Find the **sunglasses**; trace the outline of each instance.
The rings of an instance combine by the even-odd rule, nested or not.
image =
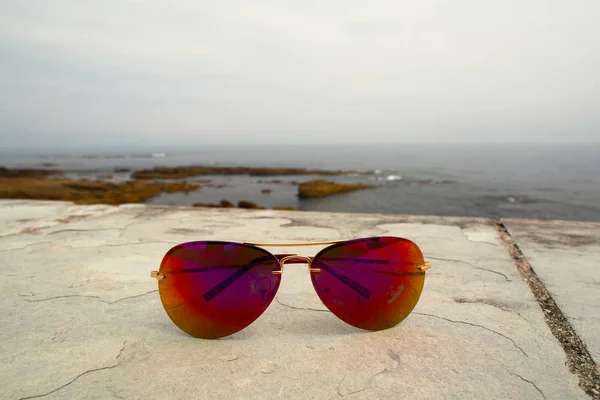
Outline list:
[[[406,318],[417,304],[423,288],[426,270],[430,268],[417,245],[408,239],[393,237],[371,237],[345,241],[331,241],[304,243],[242,243],[218,241],[199,241],[180,244],[169,250],[163,258],[159,271],[152,271],[151,276],[157,280],[160,297],[167,315],[180,329],[192,336],[206,339],[224,337],[240,331],[256,320],[268,307],[277,293],[285,264],[307,264],[314,288],[324,305],[340,319],[353,326],[367,330],[380,330],[393,327]],[[329,245],[312,257],[295,254],[273,254],[258,246],[312,246]]]

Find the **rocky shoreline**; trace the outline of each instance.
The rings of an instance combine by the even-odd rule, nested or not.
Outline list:
[[[119,170],[114,173],[131,172],[130,180],[122,182],[109,182],[101,178],[112,176],[106,173],[97,175],[98,180],[74,179],[67,179],[64,175],[69,172],[50,169],[12,169],[0,167],[0,198],[11,199],[27,199],[72,201],[77,204],[107,204],[116,205],[130,203],[142,203],[162,193],[193,192],[204,186],[211,187],[211,183],[205,180],[189,182],[184,179],[200,176],[217,175],[221,176],[234,175],[267,176],[271,177],[282,176],[339,176],[353,174],[369,174],[364,171],[318,170],[295,168],[212,167],[194,166],[185,166],[181,167],[158,167],[148,170],[127,171]],[[299,199],[318,198],[372,188],[373,186],[361,184],[350,184],[333,182],[322,179],[316,179],[305,182],[294,182],[298,188]],[[194,207],[220,207],[231,208],[237,206],[224,198],[219,204],[203,203],[195,203]],[[248,201],[238,201],[237,208],[262,209],[261,205]],[[270,193],[270,189],[262,192],[266,194]]]
[[[251,167],[222,167],[200,166],[185,166],[181,167],[156,167],[152,169],[135,171],[131,176],[135,179],[179,179],[198,176],[209,175],[239,175],[262,176],[281,176],[304,175],[337,176],[351,174],[368,174],[372,172],[368,171],[355,171],[333,170],[320,170],[297,168],[273,168]]]

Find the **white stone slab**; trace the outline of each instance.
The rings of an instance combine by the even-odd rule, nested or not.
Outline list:
[[[9,222],[0,241],[0,262],[3,272],[0,291],[0,399],[41,397],[45,399],[152,398],[255,399],[262,398],[444,399],[448,398],[507,399],[588,399],[565,366],[565,354],[548,329],[536,302],[490,224],[479,219],[348,214],[147,207],[108,207],[95,214],[96,208],[78,207],[65,203],[31,202],[0,202],[0,220]],[[414,312],[396,328],[378,332],[364,332],[345,324],[323,308],[311,285],[306,267],[291,264],[285,271],[279,294],[265,314],[245,330],[221,340],[201,340],[187,336],[171,323],[163,310],[149,271],[157,268],[164,253],[176,243],[202,239],[295,241],[362,237],[386,234],[404,236],[417,242],[432,265],[422,297]],[[56,214],[64,221],[24,232],[17,221],[35,213],[47,222]],[[315,254],[319,248],[298,248],[299,254]],[[72,214],[88,218],[68,218]]]
[[[579,222],[519,220],[510,219],[503,222],[554,299],[586,345],[596,363],[600,362],[600,223],[587,223]]]

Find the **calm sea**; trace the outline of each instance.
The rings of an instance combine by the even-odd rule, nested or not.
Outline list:
[[[372,174],[364,176],[342,176],[333,179],[345,182],[364,182],[376,185],[375,189],[311,200],[298,200],[296,183],[316,177],[281,177],[217,176],[196,178],[212,180],[196,192],[185,194],[165,194],[152,199],[147,203],[170,205],[190,205],[197,202],[212,203],[225,199],[230,201],[249,200],[266,207],[292,207],[304,210],[490,217],[495,218],[506,217],[600,221],[600,145],[412,145],[281,146],[219,146],[166,148],[47,150],[0,150],[0,164],[9,167],[39,167],[45,164],[49,168],[62,169],[68,177],[119,180],[128,179],[129,173],[114,173],[115,168],[142,169],[156,166],[201,165],[290,167],[329,169],[374,170]],[[273,191],[269,194],[260,193],[265,187]],[[277,178],[282,183],[272,183]]]

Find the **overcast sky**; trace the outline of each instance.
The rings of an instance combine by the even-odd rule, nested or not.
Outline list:
[[[600,0],[457,0],[439,1],[429,0],[357,1],[353,0],[257,1],[235,0],[204,1],[192,0],[86,0],[1,0],[0,5],[0,146],[99,144],[152,144],[352,142],[521,141],[600,142]]]

